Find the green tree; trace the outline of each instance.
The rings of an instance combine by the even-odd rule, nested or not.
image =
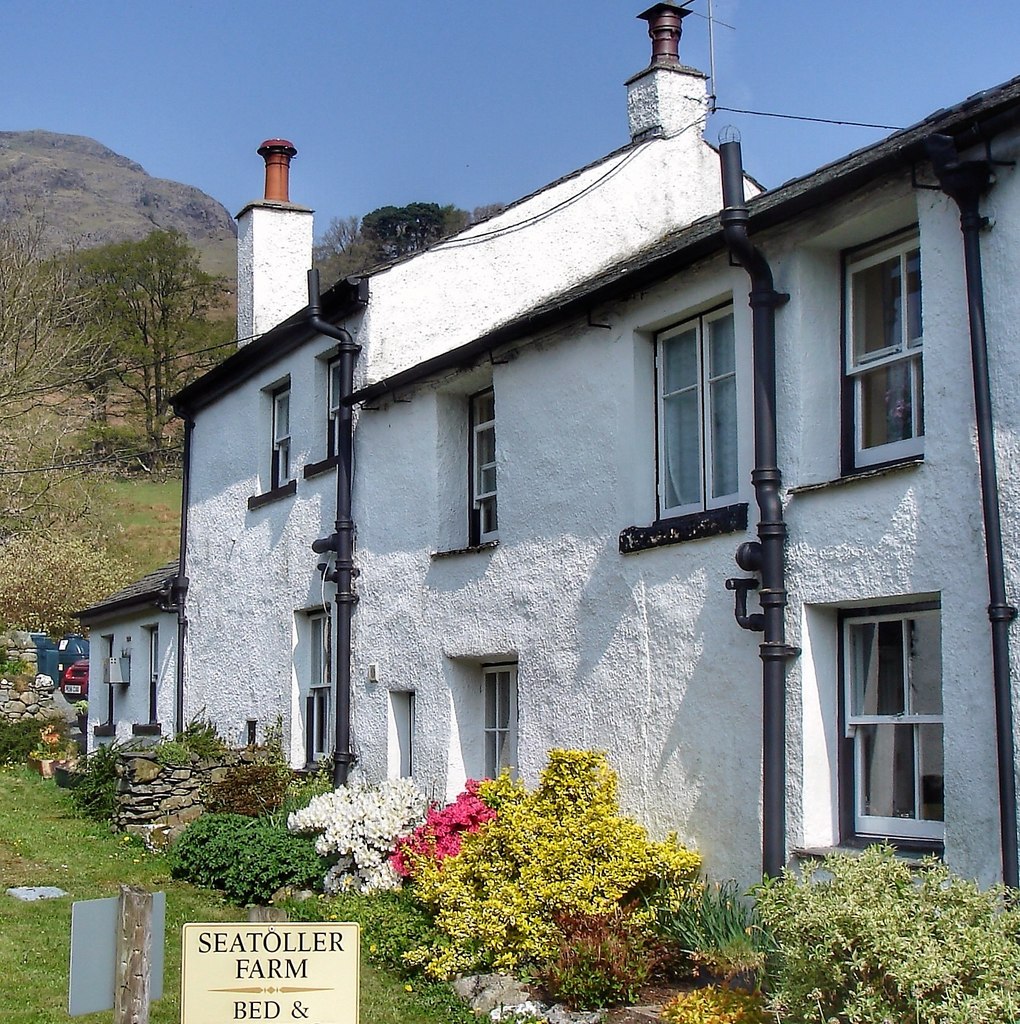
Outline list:
[[[88,251],[80,257],[83,287],[94,303],[98,324],[110,342],[106,358],[96,367],[91,381],[97,393],[118,387],[130,396],[137,419],[131,424],[144,444],[135,446],[134,456],[143,468],[160,474],[166,470],[173,448],[170,425],[172,417],[170,397],[223,356],[233,337],[232,323],[212,315],[223,290],[223,282],[201,270],[198,253],[178,231],[155,230],[143,240],[117,243]]]
[[[102,356],[102,340],[92,326],[92,300],[78,289],[72,252],[49,257],[44,251],[45,222],[29,213],[0,222],[0,541],[30,528],[46,529],[69,522],[83,514],[87,505],[83,477],[67,464],[75,462],[77,432],[87,419],[87,409],[72,397],[77,383]]]

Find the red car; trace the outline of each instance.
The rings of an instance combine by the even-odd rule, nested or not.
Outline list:
[[[67,700],[72,703],[79,700],[87,699],[88,695],[89,673],[89,663],[87,659],[83,659],[74,662],[65,669],[60,679],[60,690]]]

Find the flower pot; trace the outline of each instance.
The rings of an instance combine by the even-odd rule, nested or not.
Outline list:
[[[29,767],[38,772],[44,778],[53,778],[54,759],[31,756],[28,759]]]

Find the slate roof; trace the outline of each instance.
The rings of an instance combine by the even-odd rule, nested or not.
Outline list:
[[[158,598],[164,595],[169,581],[178,575],[178,559],[174,560],[130,584],[101,601],[74,614],[85,623],[104,618],[109,615],[136,607],[154,606]]]

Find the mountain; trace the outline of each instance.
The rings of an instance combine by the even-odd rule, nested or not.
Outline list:
[[[69,243],[89,247],[118,241],[140,239],[156,228],[180,230],[201,253],[204,267],[210,272],[233,278],[236,273],[236,225],[224,206],[195,187],[150,176],[142,167],[88,137],[40,131],[0,132],[0,219],[29,210],[43,218],[45,240],[53,250]]]

